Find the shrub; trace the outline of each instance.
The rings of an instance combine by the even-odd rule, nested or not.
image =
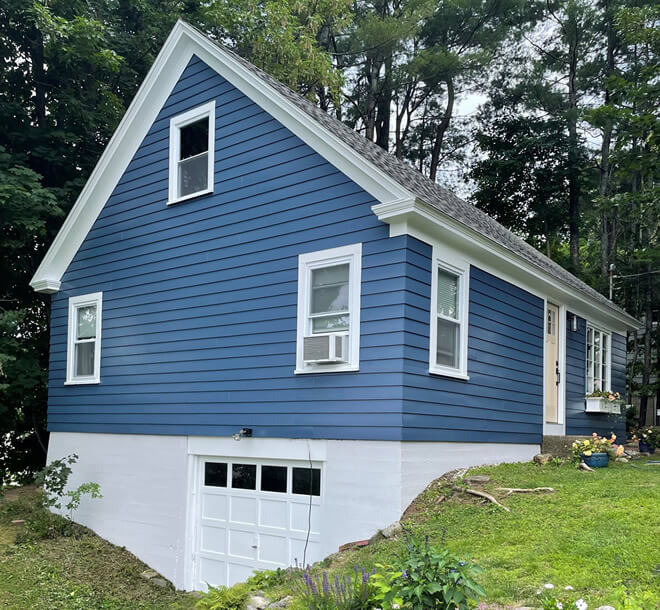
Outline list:
[[[412,608],[416,610],[434,609],[438,610],[451,609],[465,610],[486,595],[484,589],[476,582],[475,577],[484,571],[469,561],[464,561],[446,549],[439,549],[429,544],[428,537],[421,539],[406,533],[407,553],[392,566],[381,566],[385,573],[376,575],[373,582],[374,600],[380,602],[383,608],[391,608],[395,604],[403,608]]]
[[[285,584],[290,579],[290,575],[289,571],[278,567],[276,570],[267,570],[255,571],[253,575],[248,578],[246,582],[252,590],[257,590],[269,587],[279,587]]]
[[[249,586],[245,583],[240,583],[228,588],[224,586],[215,587],[209,586],[208,592],[202,595],[194,607],[204,610],[244,610],[246,606],[250,593]]]
[[[572,453],[574,461],[581,461],[583,456],[590,456],[595,453],[607,453],[613,456],[617,456],[622,454],[624,450],[623,445],[617,446],[615,443],[616,435],[612,434],[610,438],[600,437],[594,432],[588,439],[574,441],[572,445]]]

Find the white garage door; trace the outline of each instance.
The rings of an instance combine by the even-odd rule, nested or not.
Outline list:
[[[321,468],[316,464],[258,460],[200,457],[200,475],[195,532],[195,588],[206,591],[207,585],[230,585],[248,578],[255,570],[272,569],[317,561],[319,552],[321,487]]]

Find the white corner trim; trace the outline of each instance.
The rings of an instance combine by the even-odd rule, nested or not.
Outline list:
[[[56,283],[61,281],[62,277],[158,114],[174,86],[193,55],[197,56],[341,171],[372,195],[376,200],[384,202],[413,197],[406,189],[363,157],[218,46],[189,25],[179,20],[175,25],[68,216],[29,284],[37,291],[54,292]]]
[[[68,301],[67,351],[66,370],[66,380],[63,385],[79,385],[96,384],[100,383],[100,368],[102,332],[102,292],[94,293],[70,297]],[[92,376],[77,376],[74,374],[75,366],[75,332],[77,320],[76,315],[78,308],[91,305],[96,306],[96,330],[94,340],[94,370]]]
[[[586,319],[593,319],[616,332],[639,328],[639,322],[631,316],[601,303],[544,270],[528,262],[488,237],[450,217],[434,207],[418,199],[412,198],[378,204],[371,208],[379,220],[390,224],[390,236],[409,234],[431,244],[443,243],[448,240],[458,245],[472,261],[485,270],[496,274],[533,294],[542,298],[550,297],[554,302],[568,306],[573,312]]]
[[[349,372],[359,371],[360,326],[362,243],[358,243],[330,249],[300,254],[298,260],[297,336],[296,347],[296,374]],[[303,348],[304,338],[310,334],[308,315],[310,307],[311,285],[311,273],[313,269],[335,265],[349,263],[349,320],[348,343],[349,362],[340,364],[321,364],[317,365],[305,363],[303,355]]]
[[[170,119],[169,144],[168,205],[184,201],[193,198],[212,193],[214,188],[214,163],[215,141],[215,99],[207,103],[175,116]],[[178,196],[178,168],[180,152],[180,143],[179,130],[190,124],[204,118],[208,119],[207,164],[207,184],[206,189],[182,196]]]

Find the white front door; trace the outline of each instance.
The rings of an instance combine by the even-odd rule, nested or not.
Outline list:
[[[559,389],[560,379],[559,356],[559,308],[553,304],[547,303],[547,314],[545,333],[545,422],[555,424],[559,423]]]
[[[320,559],[320,511],[322,486],[320,466],[303,462],[298,463],[240,458],[200,457],[195,532],[194,577],[195,589],[206,590],[207,585],[230,585],[248,578],[256,570],[283,568],[293,565],[309,564]]]

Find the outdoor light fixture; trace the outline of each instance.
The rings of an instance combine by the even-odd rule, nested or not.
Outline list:
[[[576,315],[572,313],[571,326],[573,332],[577,332],[578,328],[578,320]]]
[[[243,438],[247,438],[252,437],[252,429],[250,428],[243,428],[238,432],[233,434],[232,437],[235,441],[240,441],[242,437]]]

